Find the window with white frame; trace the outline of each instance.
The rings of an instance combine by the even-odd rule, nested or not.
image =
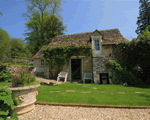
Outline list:
[[[100,51],[100,40],[94,40],[94,45],[95,51]]]
[[[41,60],[41,67],[44,67],[44,60]]]

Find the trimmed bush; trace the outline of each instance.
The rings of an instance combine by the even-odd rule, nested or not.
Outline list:
[[[20,72],[21,73],[17,75],[13,75],[12,78],[12,86],[14,87],[18,87],[27,85],[34,82],[35,80],[36,82],[36,78],[34,76],[29,73],[28,73],[26,69],[22,69],[24,70]]]

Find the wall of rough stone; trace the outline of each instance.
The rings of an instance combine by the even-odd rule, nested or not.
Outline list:
[[[40,65],[41,59],[34,59],[33,66],[33,68],[37,68],[41,66]]]
[[[5,70],[10,70],[12,74],[19,74],[24,68],[28,69],[26,70],[30,72],[33,68],[34,67],[22,66],[8,65],[0,65],[0,71]]]
[[[93,72],[92,63],[92,57],[90,56],[88,57],[84,57],[83,60],[83,73],[92,73]]]
[[[104,59],[105,61],[104,57],[93,57],[93,73],[94,79],[94,83],[100,83],[99,73],[107,73],[105,66],[105,62]]]
[[[79,59],[83,60],[81,68],[83,69],[82,78],[83,80],[84,73],[92,73],[93,72],[92,69],[92,61],[90,60],[92,60],[91,56],[87,57],[83,57],[71,58],[74,59]],[[71,81],[71,73],[70,75],[71,71],[71,60],[70,60],[68,65],[64,65],[62,71],[64,72],[68,72],[68,81]],[[48,70],[48,67],[47,66],[44,67],[46,68],[47,67]],[[48,71],[47,74],[48,76]]]
[[[110,75],[111,73],[107,70],[105,66],[107,59],[111,59],[112,53],[113,53],[112,46],[113,45],[102,45],[102,51],[101,55],[93,57],[93,75],[94,83],[100,83],[100,73],[108,73],[110,77]],[[111,83],[112,83],[110,78],[109,81]]]
[[[73,58],[71,59],[79,59],[83,60],[81,68],[83,69],[82,73],[83,71],[82,75],[82,79],[83,79],[84,73],[92,73],[92,63],[91,59],[92,61],[91,56],[87,57],[85,57]],[[67,72],[68,72],[68,80],[71,81],[71,73],[70,75],[71,71],[71,61],[69,61],[69,64],[64,66],[62,71]]]
[[[120,56],[122,54],[118,52],[116,48],[116,45],[110,45],[112,44],[108,45],[108,44],[106,45],[102,45],[102,51],[101,56],[100,54],[97,58],[96,56],[92,58],[90,57],[73,58],[71,59],[81,59],[83,60],[82,64],[83,62],[82,69],[83,69],[82,78],[83,80],[84,74],[85,73],[93,73],[94,83],[99,83],[100,81],[99,74],[102,73],[109,73],[109,77],[111,73],[107,70],[105,66],[106,58],[109,59],[115,59],[116,61],[116,55]],[[67,72],[68,72],[68,79],[70,82],[71,78],[71,63],[69,60],[69,64],[64,66],[62,70],[62,71]],[[43,73],[37,73],[37,75],[45,75],[46,78],[49,78],[49,71],[50,71],[48,66],[46,65],[43,67],[45,68],[45,72]],[[33,63],[34,68],[36,67],[40,67],[40,63],[41,59],[34,59],[34,65]],[[111,79],[109,82],[111,83]],[[93,60],[93,64],[92,62]]]
[[[102,55],[109,56],[111,56],[112,52],[112,45],[108,45],[110,44],[106,45],[102,45]]]
[[[48,65],[46,65],[44,66],[45,70],[44,72],[45,78],[49,78],[49,69]]]
[[[33,66],[33,68],[42,68],[41,65],[41,59],[34,59]],[[36,77],[37,76],[39,76],[43,77],[44,76],[48,77],[47,74],[47,69],[46,67],[46,71],[42,72],[35,72]],[[45,75],[45,74],[46,74],[47,75]]]

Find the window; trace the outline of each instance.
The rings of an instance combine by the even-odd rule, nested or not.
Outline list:
[[[41,67],[44,67],[44,60],[41,60]]]
[[[94,40],[95,50],[96,51],[100,51],[100,44],[99,40]]]

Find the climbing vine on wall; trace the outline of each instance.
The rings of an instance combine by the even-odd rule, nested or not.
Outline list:
[[[50,47],[47,48],[43,50],[44,56],[44,57],[46,60],[46,64],[49,65],[50,70],[50,74],[53,76],[56,76],[53,74],[56,74],[60,72],[62,70],[63,66],[68,64],[71,57],[72,56],[80,56],[78,55],[91,56],[92,54],[92,50],[90,45],[76,45],[74,46],[58,46],[54,48]]]
[[[126,82],[127,82],[128,85],[133,85],[133,86],[137,85],[141,85],[142,83],[141,79],[136,78],[131,72],[126,70],[127,69],[122,68],[121,65],[114,60],[110,60],[106,63],[106,67],[110,70],[112,75],[110,76],[112,80],[113,83],[116,84],[122,84]]]

